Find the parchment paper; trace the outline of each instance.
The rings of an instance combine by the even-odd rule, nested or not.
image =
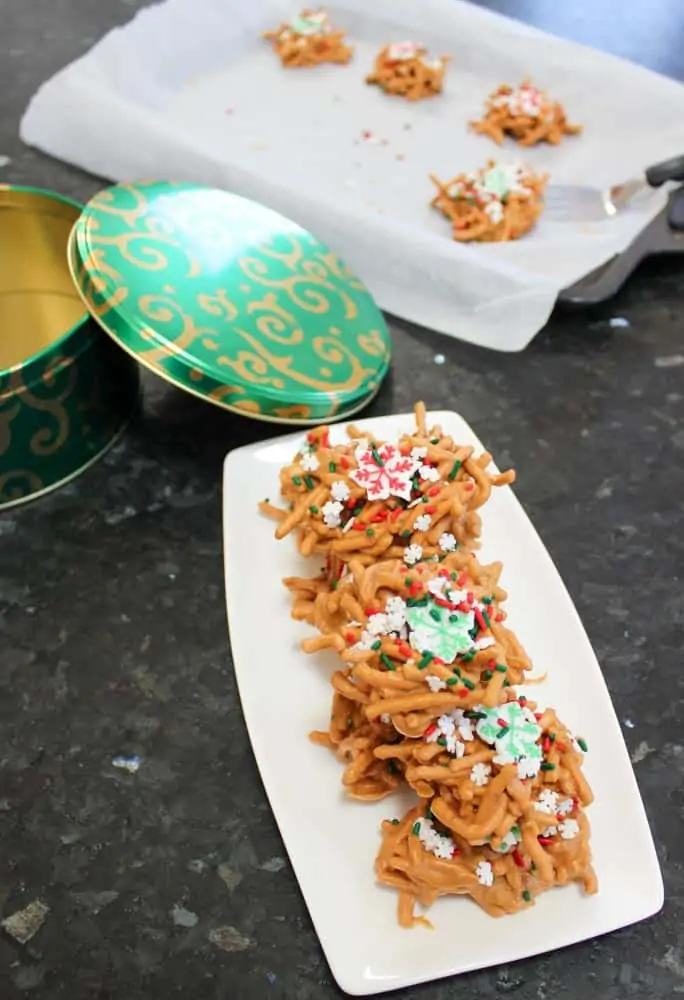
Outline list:
[[[500,82],[518,83],[527,74],[565,104],[572,120],[584,124],[584,134],[559,146],[522,151],[526,163],[549,171],[556,182],[604,185],[635,177],[647,164],[684,151],[684,86],[629,63],[552,36],[458,0],[350,0],[326,5],[334,24],[346,28],[356,53],[350,65],[285,71],[259,34],[290,18],[300,7],[276,0],[166,0],[105,37],[87,55],[56,75],[33,98],[21,124],[22,139],[53,155],[116,181],[167,176],[225,187],[282,211],[333,247],[357,271],[385,310],[455,337],[500,350],[521,350],[545,323],[559,291],[624,248],[663,205],[664,193],[655,194],[645,207],[612,221],[578,225],[543,220],[530,236],[509,244],[460,246],[450,240],[448,223],[430,207],[430,171],[445,178],[488,161],[521,159],[513,142],[501,149],[466,130],[467,120],[479,116],[485,96]],[[415,104],[387,96],[363,82],[380,45],[408,38],[426,43],[434,54],[452,56],[444,95]]]

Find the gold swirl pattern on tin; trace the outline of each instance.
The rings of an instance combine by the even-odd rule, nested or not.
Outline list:
[[[19,500],[35,492],[42,490],[44,485],[42,479],[32,471],[24,469],[16,469],[0,475],[0,496],[9,501]]]

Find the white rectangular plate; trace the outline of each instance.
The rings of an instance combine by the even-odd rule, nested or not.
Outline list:
[[[290,618],[290,601],[280,579],[303,569],[293,539],[275,542],[272,523],[257,512],[258,500],[278,497],[280,466],[289,462],[302,436],[292,435],[238,449],[227,455],[224,471],[224,541],[227,603],[234,665],[245,717],[261,777],[320,940],[337,983],[353,995],[372,994],[538,954],[615,930],[656,913],[663,904],[663,883],[649,827],[622,734],[597,661],[574,606],[543,543],[509,487],[497,490],[483,511],[483,561],[502,559],[510,622],[533,659],[538,673],[549,672],[547,681],[530,689],[530,696],[557,708],[562,719],[589,742],[585,770],[597,797],[590,809],[593,853],[601,890],[595,897],[583,897],[575,886],[546,893],[533,908],[514,916],[493,920],[467,899],[443,898],[428,912],[436,930],[402,930],[396,923],[396,894],[374,883],[373,867],[381,818],[402,814],[404,802],[391,798],[372,805],[344,799],[340,783],[341,768],[333,755],[307,741],[308,731],[328,725],[332,690],[327,680],[335,660],[302,654],[298,642],[312,630]],[[483,449],[470,427],[454,412],[437,412],[429,415],[458,441]],[[393,439],[413,426],[412,414],[362,421],[381,439]],[[331,428],[332,440],[343,440],[343,426]]]

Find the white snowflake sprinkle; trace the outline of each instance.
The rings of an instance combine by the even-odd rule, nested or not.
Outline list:
[[[400,632],[406,622],[406,611],[407,609],[405,601],[399,596],[393,596],[387,600],[385,607],[385,614],[387,619],[389,632]]]
[[[447,752],[458,759],[465,754],[465,745],[457,737],[457,727],[458,717],[455,713],[463,710],[454,710],[454,712],[440,716],[435,724],[435,729],[425,738],[427,743],[437,742],[441,739],[444,739],[445,748]]]
[[[324,504],[321,511],[324,522],[327,527],[334,528],[339,527],[341,523],[341,514],[344,506],[338,501],[329,501]]]
[[[387,713],[383,713],[380,717],[380,721],[385,724],[391,724],[392,720],[391,715]]]
[[[574,803],[572,798],[568,798],[557,804],[555,811],[557,815],[567,815],[573,811],[574,807]]]
[[[450,552],[455,550],[456,546],[456,538],[451,532],[443,532],[438,539],[438,545],[443,552]]]
[[[580,830],[579,824],[576,820],[569,818],[564,821],[559,827],[561,837],[565,840],[570,840],[575,838],[578,834]]]
[[[437,469],[428,465],[421,465],[418,470],[420,479],[424,481],[436,482],[441,478]]]
[[[417,517],[414,523],[415,530],[424,532],[430,528],[432,520],[431,516],[428,514],[424,514]]]
[[[476,877],[481,885],[489,887],[493,885],[494,881],[494,873],[490,862],[484,860],[479,862],[475,870]]]
[[[417,463],[421,461],[427,456],[428,451],[427,447],[414,447],[411,451],[410,456],[413,461]]]
[[[546,814],[555,815],[557,811],[558,797],[557,793],[550,789],[544,789],[540,792],[538,800],[534,804],[535,810]]]
[[[479,762],[473,766],[470,774],[471,780],[476,786],[483,787],[489,783],[491,772],[491,766],[488,764]]]
[[[318,470],[320,464],[318,458],[312,453],[305,453],[302,457],[300,462],[302,469],[308,472],[314,472]]]
[[[444,598],[445,589],[449,581],[443,577],[437,576],[428,581],[427,586],[428,592],[439,598]]]
[[[360,639],[356,642],[352,648],[353,650],[362,651],[367,651],[371,649],[373,644],[377,641],[375,636],[368,631],[362,631]]]
[[[458,605],[467,602],[467,592],[464,590],[456,590],[450,589],[447,594],[448,600],[452,603]]]
[[[446,683],[440,678],[435,675],[428,675],[424,678],[429,687],[432,692],[435,693],[446,688]]]
[[[376,637],[388,634],[390,630],[387,615],[383,613],[378,613],[370,616],[367,627],[369,633]]]
[[[350,498],[350,490],[346,483],[338,479],[331,484],[331,495],[334,501],[345,502]]]
[[[540,767],[541,760],[536,758],[523,756],[517,763],[517,768],[518,776],[521,780],[534,778],[538,775]]]
[[[502,837],[498,846],[491,845],[493,849],[499,853],[506,853],[514,849],[521,840],[521,836],[519,828],[517,826],[513,826],[509,832]]]
[[[497,200],[492,200],[485,206],[484,210],[493,224],[497,224],[502,221],[504,214],[503,206],[501,202]]]
[[[555,825],[551,825],[542,830],[541,836],[546,837],[552,837],[556,835],[558,831],[558,827]]]
[[[423,553],[422,546],[415,544],[411,544],[406,549],[404,553],[404,562],[410,566],[416,564],[422,557]]]
[[[455,848],[455,844],[451,837],[438,833],[434,828],[432,821],[426,818],[422,818],[417,821],[418,832],[418,836],[425,849],[441,859],[451,859]]]

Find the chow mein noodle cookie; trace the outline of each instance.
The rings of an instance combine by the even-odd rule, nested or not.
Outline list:
[[[432,174],[430,179],[438,190],[430,205],[438,209],[452,223],[452,239],[461,242],[501,242],[520,238],[533,228],[543,209],[543,195],[548,176],[544,174],[536,174],[521,165],[498,165],[491,160],[486,167],[473,172],[460,174],[445,183]]]
[[[323,11],[304,10],[289,23],[283,23],[277,30],[265,33],[263,37],[271,43],[283,66],[290,68],[297,67],[308,67],[328,62],[346,64],[351,58],[353,50],[343,42],[345,31],[333,31],[327,14]]]
[[[449,56],[431,57],[425,48],[409,41],[385,45],[377,55],[373,71],[366,78],[366,83],[377,85],[386,93],[403,97],[412,101],[420,100],[442,92],[445,73]]]
[[[285,509],[264,501],[260,506],[262,512],[277,519],[276,538],[281,539],[294,532],[302,555],[322,555],[326,560],[324,578],[329,586],[335,583],[352,557],[367,566],[383,558],[405,558],[411,565],[423,559],[442,556],[454,549],[475,547],[480,531],[479,508],[489,499],[492,488],[512,482],[515,474],[487,472],[491,457],[486,453],[476,458],[473,447],[460,445],[438,427],[427,428],[424,405],[416,406],[416,428],[395,442],[383,442],[351,426],[347,443],[331,445],[328,428],[320,428],[308,434],[306,446],[296,454],[294,462],[281,470],[280,483]]]
[[[482,119],[470,122],[470,127],[476,132],[488,136],[501,146],[505,135],[511,136],[519,145],[527,147],[543,142],[557,145],[565,136],[580,134],[582,127],[568,122],[564,108],[559,102],[553,100],[543,91],[524,81],[519,87],[514,88],[504,84],[497,88],[486,100],[485,113]]]

